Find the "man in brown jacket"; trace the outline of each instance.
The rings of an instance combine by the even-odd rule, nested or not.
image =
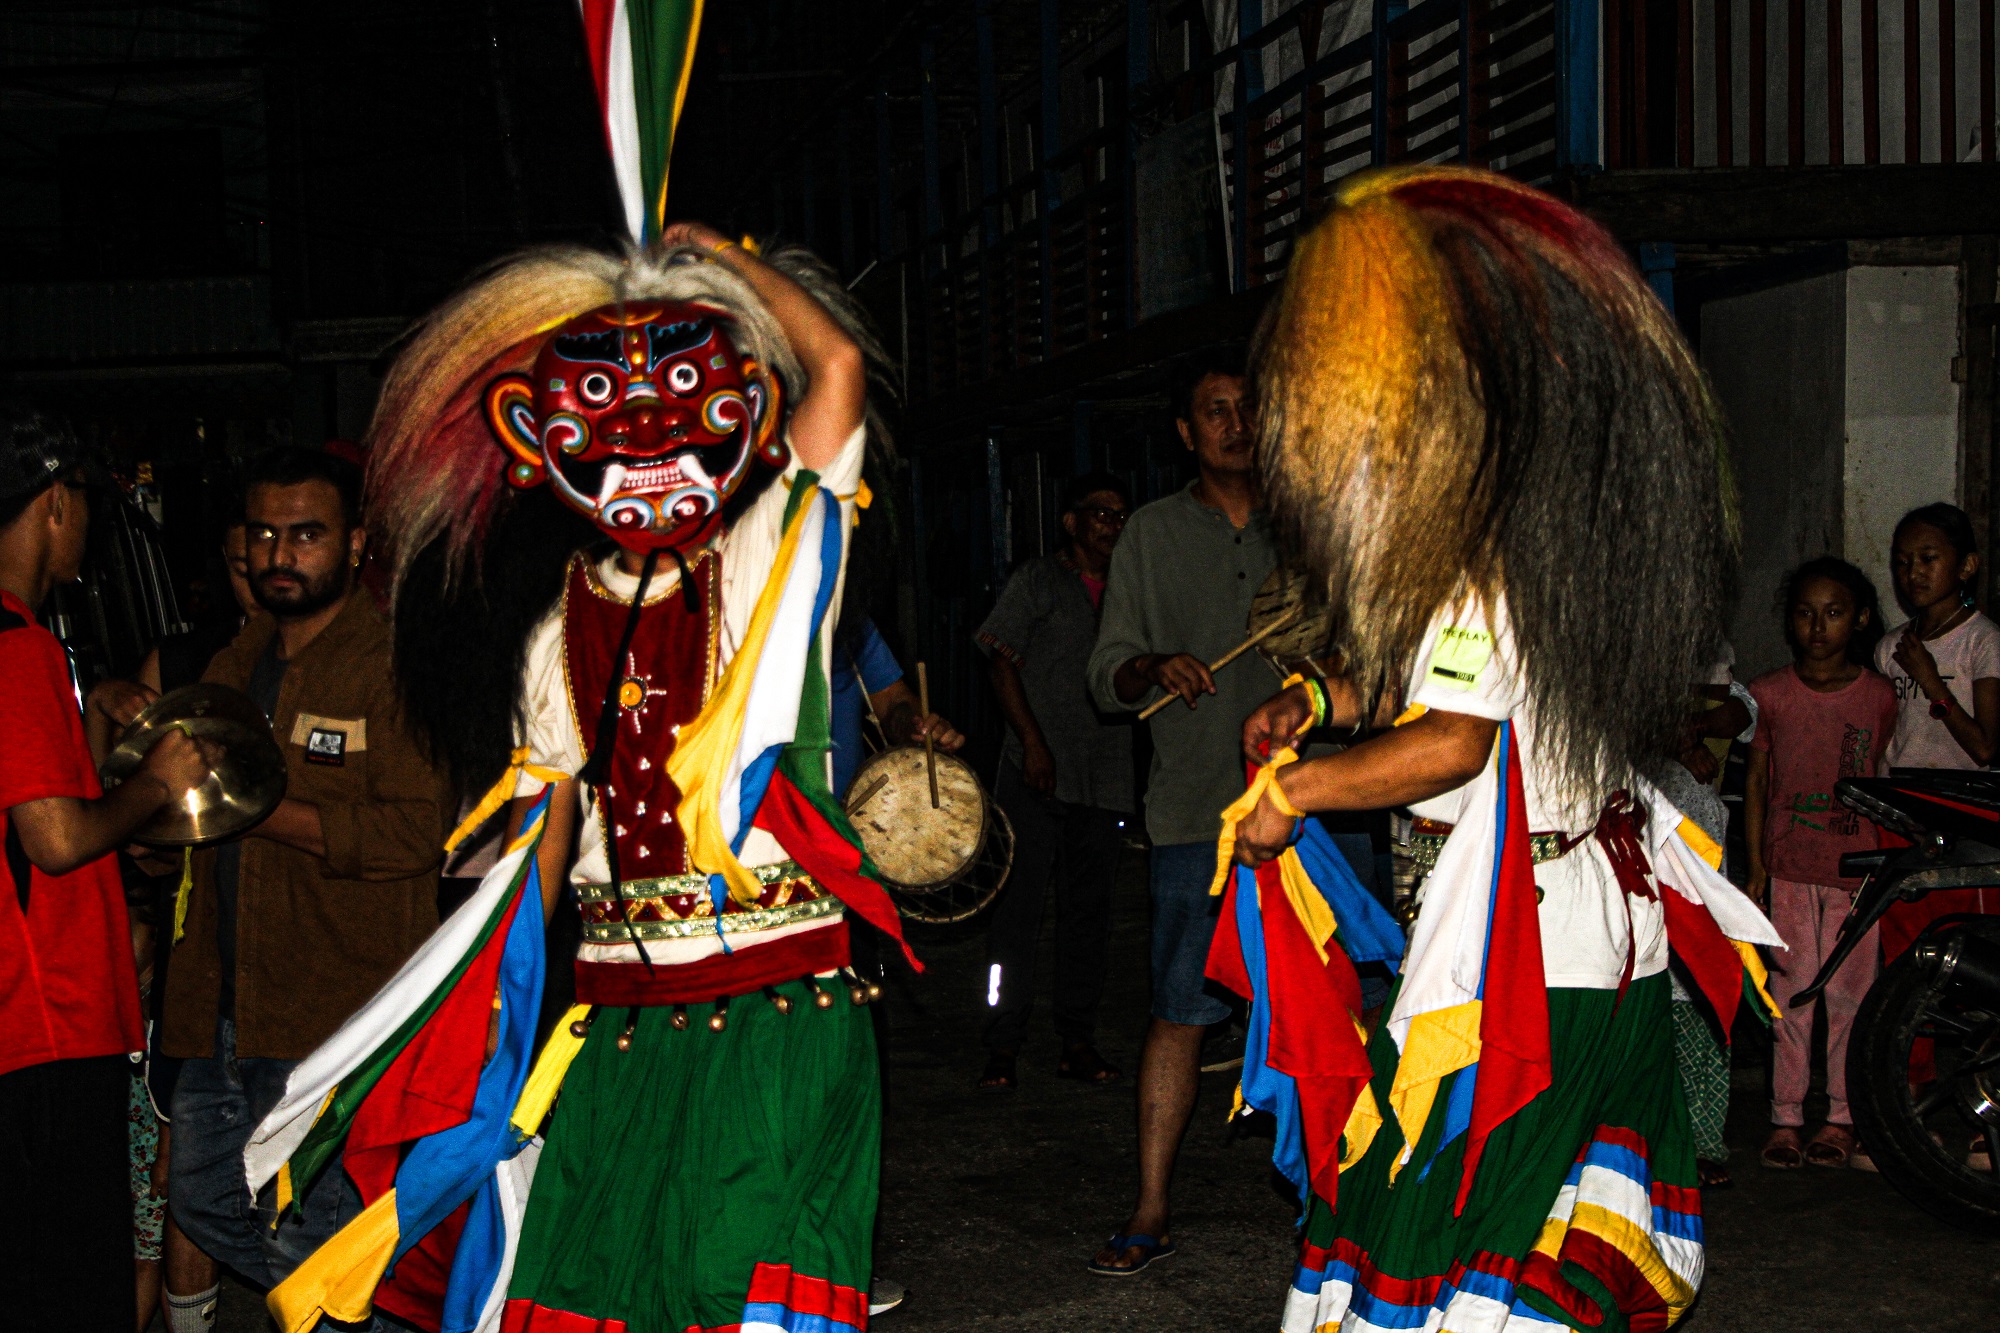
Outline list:
[[[358,469],[331,455],[293,448],[254,460],[245,485],[250,580],[262,610],[213,662],[204,679],[243,690],[265,710],[287,759],[288,795],[273,814],[245,838],[198,857],[185,930],[170,973],[162,1048],[186,1061],[174,1094],[169,1200],[180,1227],[206,1251],[261,1285],[274,1285],[360,1208],[357,1194],[342,1172],[333,1168],[301,1201],[304,1215],[277,1219],[270,1199],[252,1200],[245,1185],[242,1153],[250,1132],[281,1096],[291,1070],[384,983],[436,926],[436,891],[448,798],[444,779],[403,724],[392,677],[391,629],[357,579],[363,548]],[[206,1304],[207,1293],[168,1293],[181,1310]]]

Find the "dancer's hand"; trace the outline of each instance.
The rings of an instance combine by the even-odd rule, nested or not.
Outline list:
[[[1281,854],[1291,842],[1296,823],[1294,817],[1286,815],[1275,806],[1267,793],[1258,803],[1254,810],[1238,824],[1236,833],[1235,858],[1239,864],[1255,868]]]
[[[1245,761],[1256,766],[1267,762],[1271,753],[1293,744],[1307,729],[1312,717],[1312,703],[1304,685],[1295,685],[1270,698],[1249,716],[1242,729],[1242,750]]]

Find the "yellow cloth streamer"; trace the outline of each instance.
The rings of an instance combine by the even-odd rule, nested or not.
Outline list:
[[[668,774],[682,793],[681,818],[691,867],[703,873],[722,874],[733,898],[740,904],[754,904],[764,887],[737,859],[722,831],[722,802],[739,800],[737,791],[726,790],[729,766],[739,743],[755,675],[816,499],[811,493],[803,497],[788,525],[738,651],[732,657],[710,699],[693,721],[683,726],[667,765]]]
[[[444,849],[448,854],[475,832],[496,812],[512,798],[520,775],[524,773],[536,780],[551,784],[567,780],[572,775],[529,762],[529,750],[526,746],[513,749],[507,770],[445,841]]]
[[[1474,1000],[1413,1016],[1390,1093],[1390,1107],[1405,1138],[1404,1150],[1388,1174],[1391,1185],[1409,1159],[1429,1117],[1442,1078],[1477,1062],[1481,1053],[1480,1030],[1482,1002]]]
[[[1703,829],[1691,820],[1683,818],[1676,830],[1683,841],[1713,869],[1720,871],[1723,860],[1723,851]]]
[[[574,1034],[571,1026],[586,1017],[593,1006],[576,1003],[565,1013],[545,1043],[519,1098],[510,1123],[524,1135],[533,1137],[548,1114],[569,1067],[580,1051],[585,1039]]]
[[[1277,752],[1254,776],[1243,794],[1222,812],[1216,872],[1210,888],[1211,897],[1219,895],[1224,891],[1233,863],[1238,824],[1253,812],[1268,790],[1275,790],[1275,775],[1282,766],[1297,761],[1296,751],[1287,747]],[[1279,793],[1273,801],[1281,811],[1299,817]]]
[[[1323,964],[1328,961],[1328,946],[1337,932],[1337,922],[1331,907],[1306,873],[1295,848],[1288,848],[1279,858],[1281,879],[1288,901]]]
[[[373,1308],[373,1296],[393,1256],[399,1237],[396,1192],[392,1187],[320,1247],[267,1296],[267,1308],[282,1333],[304,1333],[323,1316],[342,1322],[357,1323],[368,1318]]]
[[[1745,941],[1731,940],[1732,944],[1742,959],[1745,970],[1756,993],[1765,1006],[1770,1017],[1774,1019],[1781,1017],[1783,1013],[1767,989],[1768,972],[1764,962],[1755,945]]]

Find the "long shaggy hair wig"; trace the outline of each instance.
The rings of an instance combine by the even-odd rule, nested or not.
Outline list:
[[[367,514],[371,540],[389,572],[396,632],[396,667],[404,703],[413,722],[464,790],[477,790],[496,778],[506,763],[519,707],[518,692],[528,637],[559,595],[568,555],[607,537],[586,518],[562,506],[544,486],[518,493],[504,482],[506,457],[487,424],[482,396],[500,374],[528,370],[546,335],[568,320],[607,305],[655,300],[698,301],[720,309],[736,347],[778,375],[788,410],[809,392],[807,378],[776,320],[744,279],[700,248],[671,248],[613,254],[576,245],[531,249],[497,262],[423,320],[411,333],[386,378],[368,436]],[[860,306],[824,264],[802,248],[786,247],[763,258],[808,291],[841,323],[863,352],[872,379],[867,421],[870,454],[884,464],[894,453],[879,402],[893,394],[887,359]],[[724,512],[732,518],[773,474],[762,466]]]
[[[1561,201],[1496,174],[1465,168],[1425,167],[1368,172],[1342,187],[1330,214],[1298,242],[1287,281],[1257,349],[1260,463],[1274,516],[1329,593],[1349,671],[1374,690],[1402,678],[1433,616],[1460,596],[1506,602],[1535,718],[1538,755],[1572,801],[1591,804],[1666,753],[1688,707],[1691,683],[1716,649],[1736,563],[1737,525],[1724,428],[1707,386],[1672,320],[1610,235]]]

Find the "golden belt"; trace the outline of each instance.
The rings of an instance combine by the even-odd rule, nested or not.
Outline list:
[[[718,931],[708,875],[696,873],[625,881],[617,894],[605,883],[576,885],[585,942],[599,945],[712,936]],[[721,933],[761,931],[832,916],[842,911],[839,899],[825,892],[794,860],[750,868],[762,888],[756,907],[725,912]]]

